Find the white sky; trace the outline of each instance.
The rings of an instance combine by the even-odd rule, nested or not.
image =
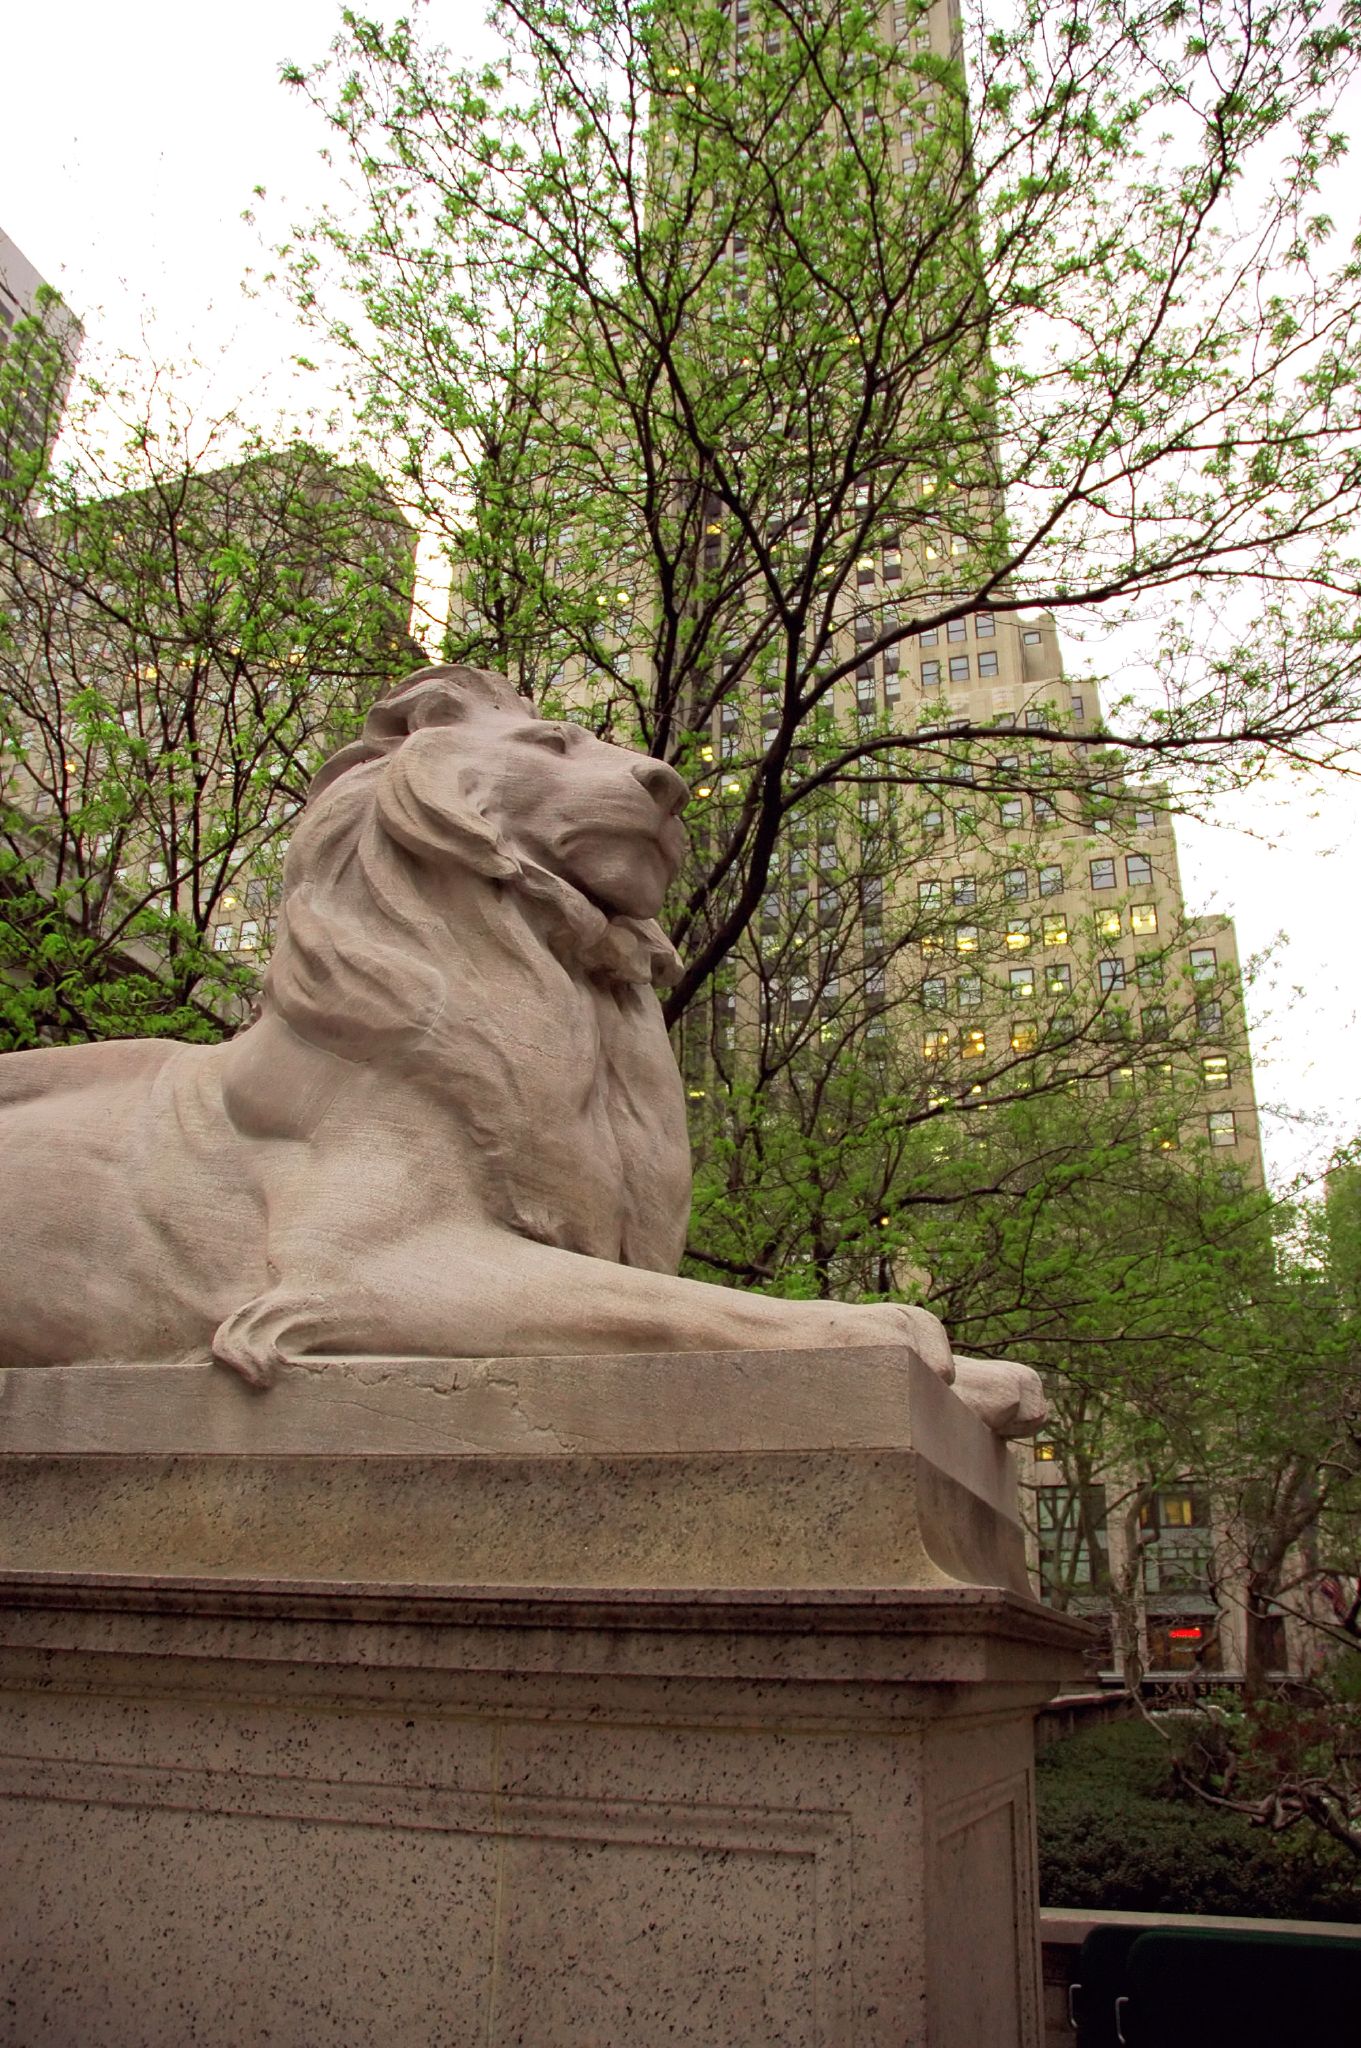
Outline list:
[[[83,318],[97,345],[137,349],[144,333],[164,356],[194,351],[212,361],[212,398],[263,414],[324,393],[286,366],[298,348],[315,355],[315,341],[299,336],[278,299],[246,297],[241,279],[266,265],[259,232],[241,220],[257,184],[267,188],[266,222],[304,216],[334,185],[319,157],[325,134],[301,99],[278,84],[278,65],[320,58],[340,22],[336,0],[237,0],[226,10],[186,5],[184,0],[64,0],[60,6],[9,11],[4,30],[5,117],[0,126],[0,226]],[[1361,1131],[1361,1088],[1354,1052],[1361,988],[1361,945],[1355,936],[1361,878],[1361,784],[1312,789],[1289,776],[1272,804],[1260,796],[1236,803],[1218,826],[1184,825],[1179,834],[1188,904],[1233,915],[1245,959],[1285,936],[1275,964],[1254,990],[1254,1054],[1268,1160],[1277,1175],[1325,1160],[1330,1146]],[[484,41],[481,0],[435,0],[426,17],[441,39],[462,51]],[[391,17],[404,9],[372,0],[363,11]]]

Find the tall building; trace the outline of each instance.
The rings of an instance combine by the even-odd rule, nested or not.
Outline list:
[[[56,435],[84,333],[79,320],[50,291],[37,269],[0,229],[0,354],[17,348],[21,353],[20,386],[13,395],[14,420],[5,422],[10,447],[0,450],[0,468],[11,469],[14,455],[48,454]],[[35,322],[42,333],[33,332]]]

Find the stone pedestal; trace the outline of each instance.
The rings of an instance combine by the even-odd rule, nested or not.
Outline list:
[[[222,2047],[649,2048],[666,2040],[730,2048],[1035,2048],[1039,2038],[1029,1716],[1076,1664],[1087,1630],[1038,1606],[1027,1592],[1009,1455],[926,1370],[898,1351],[466,1362],[373,1361],[296,1369],[263,1397],[209,1366],[11,1371],[0,1385],[0,1851],[0,2042],[24,2048],[171,2048],[188,2041]]]

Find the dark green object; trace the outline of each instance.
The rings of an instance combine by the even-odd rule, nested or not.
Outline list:
[[[1076,1974],[1069,1991],[1069,2013],[1076,2032],[1077,2048],[1119,2048],[1115,2019],[1117,1998],[1126,1990],[1125,1976],[1129,1954],[1135,1942],[1147,1931],[1135,1926],[1099,1926],[1087,1934],[1080,1948]]]
[[[1259,2048],[1279,2048],[1286,2042],[1308,2043],[1308,2048],[1355,2048],[1361,2037],[1361,1942],[1320,1935],[1162,1928],[1143,1933],[1129,1946],[1111,2034],[1079,2034],[1079,2042],[1123,2042],[1129,2048]]]

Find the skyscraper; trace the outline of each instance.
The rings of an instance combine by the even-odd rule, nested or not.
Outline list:
[[[7,393],[2,417],[8,446],[0,451],[0,467],[11,469],[15,455],[48,453],[60,425],[61,415],[84,334],[79,321],[48,288],[37,270],[4,232],[0,230],[0,354],[18,350],[19,378],[13,393]]]

